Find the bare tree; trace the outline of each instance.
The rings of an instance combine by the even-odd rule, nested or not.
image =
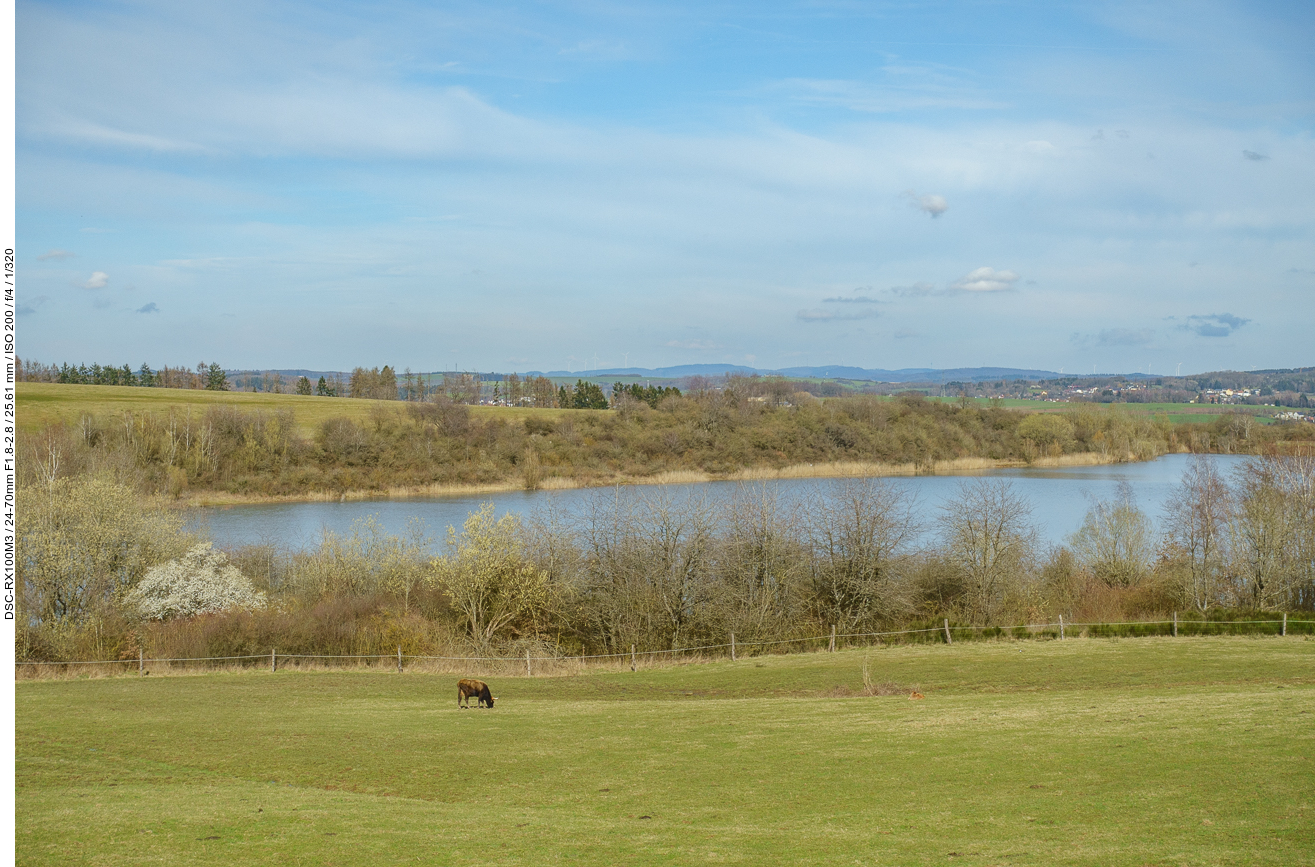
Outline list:
[[[722,515],[723,532],[717,547],[717,579],[711,590],[712,608],[719,633],[735,633],[744,638],[767,637],[787,628],[807,569],[807,557],[798,512],[783,502],[776,488],[765,485],[739,487]]]
[[[701,604],[706,598],[707,582],[710,576],[714,521],[709,503],[701,496],[681,497],[661,489],[641,499],[641,519],[638,524],[643,578],[657,609],[664,619],[660,629],[671,648],[679,647],[693,623]]]
[[[1114,501],[1096,501],[1089,509],[1079,530],[1070,537],[1070,545],[1083,566],[1111,587],[1129,587],[1137,585],[1151,568],[1154,552],[1154,541],[1151,523],[1143,511],[1136,505],[1131,486],[1126,481],[1120,483]]]
[[[843,480],[828,496],[819,492],[809,501],[806,518],[811,547],[809,602],[816,616],[825,623],[845,630],[894,619],[908,610],[908,601],[899,580],[899,570],[923,529],[916,517],[917,499],[904,489],[881,479]]]
[[[623,647],[631,643],[676,648],[695,634],[709,596],[713,551],[713,520],[711,507],[703,497],[677,496],[666,490],[637,495],[619,490],[597,494],[584,507],[579,535],[583,558],[583,599],[586,628],[604,647]]]
[[[1236,473],[1236,501],[1232,517],[1229,547],[1237,602],[1260,610],[1274,610],[1291,605],[1299,588],[1310,583],[1315,574],[1312,565],[1315,537],[1315,458],[1270,456],[1250,459]]]
[[[996,616],[1010,583],[1021,579],[1031,564],[1036,544],[1036,533],[1030,522],[1030,507],[1006,480],[978,479],[960,484],[958,497],[943,505],[939,523],[945,555],[962,575],[966,591],[967,616],[975,623],[988,623]]]
[[[1220,601],[1226,561],[1229,524],[1234,509],[1231,493],[1211,458],[1194,455],[1180,483],[1165,504],[1166,521],[1162,555],[1179,571],[1182,593],[1188,602],[1203,612]]]

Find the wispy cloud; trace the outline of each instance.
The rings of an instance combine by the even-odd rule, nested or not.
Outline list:
[[[1241,152],[1245,159],[1252,161],[1266,161],[1270,159],[1269,155],[1262,154],[1254,151],[1244,150]]]
[[[1012,290],[1019,277],[1018,273],[1008,270],[998,271],[990,267],[985,266],[974,270],[948,287],[951,292],[991,293]]]
[[[1071,338],[1072,342],[1086,346],[1093,345],[1103,347],[1136,346],[1147,346],[1153,342],[1155,335],[1154,329],[1148,328],[1138,329],[1114,328],[1103,330],[1096,334],[1074,333]]]
[[[189,142],[174,140],[158,136],[121,130],[91,122],[70,119],[50,124],[45,131],[51,134],[84,142],[118,147],[133,150],[144,150],[158,153],[175,152],[205,152],[205,148]]]
[[[879,299],[864,295],[855,295],[853,296],[839,296],[824,298],[823,303],[838,303],[877,304],[884,303]]]
[[[985,110],[1006,108],[1007,104],[960,85],[898,77],[881,84],[851,80],[798,78],[784,79],[770,88],[773,92],[793,101],[801,103],[842,108],[861,113],[888,113],[930,108]]]
[[[887,292],[900,297],[919,297],[953,295],[964,293],[978,293],[985,294],[1011,291],[1020,278],[1018,274],[1010,270],[997,270],[988,266],[983,266],[972,271],[942,289],[929,282],[921,281],[908,286],[892,286]]]
[[[573,56],[612,61],[628,59],[632,53],[624,42],[613,40],[597,39],[579,41],[573,45],[562,48],[558,53],[563,56]]]
[[[937,294],[935,285],[929,282],[921,281],[907,286],[899,286],[891,287],[888,291],[892,294],[902,297],[923,297],[934,294]]]
[[[16,315],[21,316],[28,316],[36,313],[39,307],[49,300],[49,296],[43,295],[39,295],[27,300],[31,303],[18,304],[15,310]]]
[[[1178,326],[1179,330],[1187,331],[1202,337],[1227,337],[1252,320],[1227,313],[1221,314],[1199,315],[1188,316],[1184,322]]]
[[[53,249],[36,257],[37,261],[53,261],[64,260],[74,258],[76,254],[60,249]]]
[[[882,315],[880,311],[871,309],[840,312],[816,309],[801,310],[795,315],[799,321],[813,323],[817,322],[862,320],[876,318]]]
[[[715,350],[723,348],[722,345],[710,340],[696,339],[688,340],[674,340],[668,341],[665,346],[672,348],[701,351]]]
[[[106,272],[100,271],[95,271],[86,282],[82,283],[82,288],[95,290],[103,288],[109,283],[109,276]]]
[[[135,312],[141,314],[148,314],[161,312],[155,302],[148,302],[147,304],[139,308],[137,308]]]

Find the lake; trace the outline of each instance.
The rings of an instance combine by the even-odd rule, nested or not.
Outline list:
[[[742,482],[713,482],[698,484],[547,491],[512,491],[490,494],[387,500],[244,505],[198,509],[190,515],[193,528],[206,533],[221,548],[267,543],[286,550],[314,547],[325,529],[345,534],[354,521],[373,516],[391,533],[402,533],[412,517],[423,520],[437,545],[443,542],[448,525],[460,527],[470,512],[491,501],[500,515],[508,512],[528,515],[547,508],[572,511],[598,495],[644,496],[662,492],[678,497],[728,498]],[[1128,482],[1139,505],[1158,525],[1164,502],[1179,483],[1191,455],[1171,455],[1149,462],[1055,469],[1006,469],[967,474],[889,478],[885,481],[916,494],[921,515],[930,523],[939,513],[939,507],[957,494],[961,485],[971,477],[1005,477],[1031,505],[1033,521],[1043,542],[1059,543],[1079,528],[1092,501],[1114,499],[1120,482]],[[793,479],[758,483],[773,487],[787,500],[834,489],[840,479]],[[1238,456],[1214,456],[1221,473],[1229,477],[1247,458]]]

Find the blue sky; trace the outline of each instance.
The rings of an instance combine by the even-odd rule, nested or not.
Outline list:
[[[164,365],[217,361],[230,368],[573,369],[710,362],[780,367],[829,363],[883,368],[984,366],[1164,373],[1315,364],[1315,7],[1308,3],[541,3],[19,2],[17,16],[17,204],[20,292],[19,354],[36,360]]]

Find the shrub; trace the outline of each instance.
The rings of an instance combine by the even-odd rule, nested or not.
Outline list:
[[[253,587],[237,568],[231,565],[223,552],[213,551],[210,542],[194,547],[181,557],[150,569],[143,578],[125,597],[126,604],[147,620],[163,620],[179,617],[189,617],[231,609],[249,609],[265,607],[265,596]]]

